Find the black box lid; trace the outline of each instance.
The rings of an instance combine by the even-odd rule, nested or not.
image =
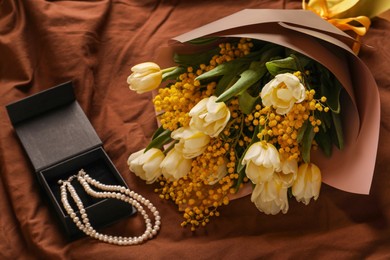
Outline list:
[[[103,144],[78,103],[75,99],[72,82],[67,82],[23,99],[11,104],[6,107],[11,121],[21,142],[29,157],[36,171],[39,171],[66,159],[89,150]]]

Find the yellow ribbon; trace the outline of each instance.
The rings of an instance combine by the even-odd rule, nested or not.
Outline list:
[[[303,0],[302,4],[303,10],[309,10],[315,13],[330,23],[338,28],[343,31],[352,31],[357,35],[355,36],[356,42],[353,44],[352,49],[354,53],[358,54],[361,45],[360,41],[360,37],[366,34],[370,26],[371,22],[369,18],[365,16],[361,16],[346,18],[337,18],[337,16],[346,11],[356,4],[360,0],[309,0],[309,3],[306,3],[307,0]]]

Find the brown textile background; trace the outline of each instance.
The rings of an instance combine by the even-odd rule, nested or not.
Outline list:
[[[173,37],[192,29],[245,8],[300,8],[300,1],[264,0],[227,1],[209,0],[195,1],[115,0],[55,1],[33,0],[0,0],[0,246],[0,259],[221,259],[296,258],[300,259],[317,258],[357,259],[366,258],[390,258],[390,82],[390,22],[380,18],[373,19],[371,28],[363,41],[374,48],[364,48],[360,56],[370,68],[378,84],[381,97],[381,129],[376,167],[370,196],[351,194],[323,185],[319,200],[307,206],[291,200],[289,213],[285,215],[267,216],[259,212],[248,197],[235,200],[221,210],[221,216],[203,229],[194,233],[180,227],[181,215],[170,201],[161,201],[153,190],[153,186],[149,186],[129,172],[126,162],[128,156],[146,145],[156,127],[150,94],[138,95],[128,90],[126,80],[131,66],[140,62],[153,60],[157,48]],[[75,81],[77,98],[104,144],[104,148],[130,187],[148,198],[159,208],[162,218],[162,228],[157,238],[139,246],[122,247],[100,243],[88,237],[69,243],[58,226],[53,213],[46,203],[29,163],[6,114],[5,105],[22,98],[71,79]],[[133,235],[143,230],[142,222],[137,216],[120,221],[102,231],[110,234]]]

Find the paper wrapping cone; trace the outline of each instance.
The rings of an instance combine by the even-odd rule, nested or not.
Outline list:
[[[378,143],[380,122],[380,104],[378,88],[374,79],[368,68],[349,48],[354,41],[354,39],[310,11],[298,10],[247,9],[193,30],[177,37],[170,41],[170,46],[161,50],[159,54],[158,63],[164,67],[172,66],[174,52],[182,53],[197,52],[205,46],[196,46],[185,43],[201,37],[242,37],[256,39],[273,43],[292,49],[305,55],[320,63],[332,72],[341,83],[346,91],[342,97],[341,104],[345,146],[342,151],[334,147],[332,156],[328,158],[323,155],[321,151],[313,152],[311,161],[320,167],[322,174],[323,182],[338,189],[359,194],[369,194],[374,171]],[[243,191],[244,195],[250,193]]]

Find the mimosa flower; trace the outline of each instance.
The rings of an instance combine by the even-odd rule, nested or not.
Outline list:
[[[208,185],[213,185],[215,184],[224,177],[227,173],[227,167],[226,162],[217,167],[216,171],[211,175],[209,175],[207,182]]]

